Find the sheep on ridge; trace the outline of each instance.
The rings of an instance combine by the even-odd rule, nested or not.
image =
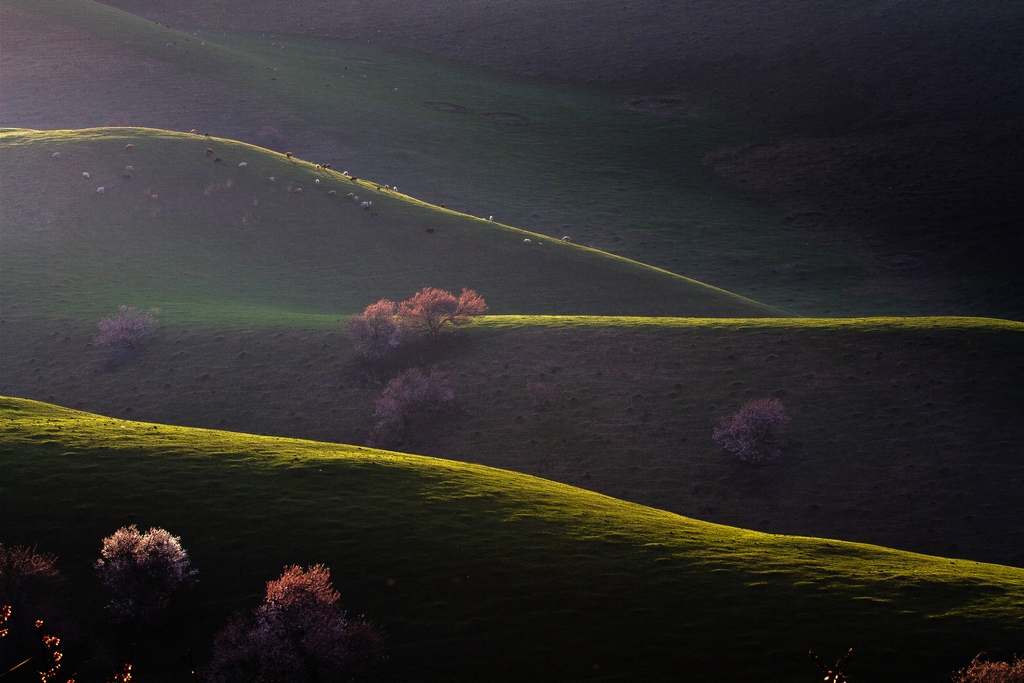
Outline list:
[[[566,235],[561,238],[561,241],[568,243],[571,242],[571,237]]]
[[[528,238],[526,238],[523,240],[523,244],[530,245],[528,244],[532,244],[532,240]]]

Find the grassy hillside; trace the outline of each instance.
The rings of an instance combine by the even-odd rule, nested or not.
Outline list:
[[[1019,612],[1024,575],[1017,569],[896,552],[879,547],[750,532],[707,524],[522,475],[446,461],[340,446],[180,428],[100,417],[17,399],[1,400],[0,454],[4,471],[1,505],[5,543],[38,543],[40,549],[59,554],[76,616],[94,615],[100,606],[89,566],[103,536],[121,524],[161,525],[182,536],[202,580],[159,630],[142,637],[135,649],[136,675],[147,680],[178,680],[187,674],[185,648],[200,656],[230,611],[250,606],[283,564],[323,562],[331,566],[346,606],[374,617],[389,634],[390,674],[399,680],[741,680],[753,676],[778,681],[812,681],[816,671],[804,656],[809,645],[828,657],[855,646],[854,680],[940,682],[982,648],[995,655],[1010,652],[1023,635]],[[108,627],[93,617],[85,634],[102,637]]]
[[[377,40],[440,45],[431,29],[458,27],[460,58],[487,62],[480,35],[494,48],[492,9],[458,3],[459,21],[431,12],[425,33],[414,29],[420,9],[401,2],[378,6],[295,4],[284,18],[250,3],[231,3],[232,22],[273,16],[276,28],[267,34],[217,31],[220,4],[161,4],[173,29],[84,0],[10,1],[4,5],[5,97],[0,103],[0,125],[36,128],[71,128],[128,124],[180,130],[193,128],[345,165],[358,174],[397,184],[416,197],[557,237],[563,235],[807,315],[922,314],[1020,315],[1014,195],[1020,165],[1011,152],[1016,129],[1002,112],[1015,111],[1005,64],[1015,48],[1004,39],[1014,17],[989,22],[999,8],[934,12],[897,21],[870,8],[836,10],[835,24],[816,14],[801,22],[803,5],[765,17],[737,9],[748,37],[778,34],[795,45],[768,58],[741,42],[719,38],[715,16],[674,6],[655,22],[663,31],[692,38],[659,44],[650,29],[652,4],[643,1],[627,11],[605,2],[590,15],[592,34],[564,42],[538,1],[516,16],[541,21],[543,31],[529,25],[513,53],[525,65],[540,49],[530,41],[575,45],[577,57],[549,61],[569,75],[574,65],[624,57],[611,33],[641,18],[651,55],[666,46],[687,52],[609,88],[526,80],[384,47]],[[889,59],[870,29],[877,20],[896,33],[882,47],[909,41],[913,64],[931,79],[903,102],[906,58]],[[336,24],[362,32],[358,39],[274,33],[295,22],[326,27]],[[968,34],[970,46],[939,40],[950,22]],[[980,54],[934,69],[935,55],[974,55]],[[742,54],[726,60],[714,46],[735,44]],[[603,40],[609,50],[582,50],[579,40]],[[390,17],[401,19],[412,32],[389,33]],[[973,103],[966,110],[946,111],[943,102]],[[183,25],[196,11],[211,23]],[[872,125],[849,124],[859,114]],[[695,24],[676,29],[680,16]],[[824,26],[834,37],[819,41]]]
[[[424,286],[477,289],[495,312],[734,316],[783,315],[780,311],[670,273],[596,251],[428,205],[382,187],[383,180],[357,180],[266,149],[201,135],[131,128],[111,128],[80,131],[0,131],[3,296],[8,310],[17,315],[95,317],[123,303],[161,310],[170,320],[236,320],[252,309],[298,313],[354,313],[380,298],[404,299]],[[364,211],[349,194],[373,205]]]
[[[453,411],[416,420],[398,449],[517,470],[701,519],[761,530],[855,540],[922,552],[1023,566],[1024,508],[1021,504],[1024,388],[1016,380],[1024,370],[1024,325],[985,319],[731,320],[565,318],[488,316],[445,344],[414,348],[386,368],[365,368],[339,330],[339,316],[270,316],[232,325],[163,323],[150,344],[127,358],[91,344],[97,320],[42,319],[9,311],[0,326],[0,392],[125,418],[355,444],[366,444],[374,424],[373,405],[388,379],[410,365],[447,371],[458,402]],[[717,420],[749,399],[780,397],[792,419],[784,459],[767,467],[748,467],[731,459],[710,437]]]

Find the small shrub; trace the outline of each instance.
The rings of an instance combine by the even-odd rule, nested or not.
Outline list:
[[[773,461],[781,455],[781,426],[790,421],[781,402],[775,398],[766,398],[751,401],[744,405],[735,414],[722,418],[720,427],[714,429],[712,436],[721,446],[738,457],[741,461],[753,463],[763,463]]]
[[[153,314],[130,306],[120,305],[117,314],[112,317],[104,317],[98,325],[101,334],[93,339],[96,344],[107,346],[118,346],[130,349],[134,348],[150,336],[156,324]]]
[[[161,528],[152,528],[141,534],[135,525],[119,529],[104,539],[100,559],[93,564],[112,596],[107,607],[116,617],[131,620],[149,620],[160,614],[169,606],[171,595],[181,587],[194,583],[197,570],[191,568],[188,554],[181,546],[180,539]]]
[[[482,315],[486,312],[487,306],[483,298],[473,290],[463,289],[461,295],[457,298],[451,293],[437,288],[425,287],[409,299],[400,303],[397,314],[403,326],[410,331],[426,332],[435,339],[447,325],[457,326],[467,323],[470,318]]]
[[[206,678],[213,683],[248,683],[252,681],[273,681],[277,683],[303,683],[309,681],[354,681],[383,661],[383,637],[373,624],[362,618],[350,620],[339,604],[340,597],[331,584],[329,569],[322,565],[315,565],[305,569],[295,566],[286,567],[281,577],[267,583],[266,597],[249,618],[237,614],[215,638],[213,658]]]
[[[981,659],[982,654],[978,654],[971,662],[968,667],[957,672],[953,678],[953,683],[1024,683],[1024,659],[1017,658],[1011,663],[1000,661],[990,661]]]
[[[455,392],[449,387],[445,373],[433,369],[428,376],[416,368],[411,368],[389,382],[376,402],[375,409],[376,422],[374,443],[383,443],[395,438],[407,427],[410,416],[417,411],[436,409],[453,400]]]
[[[365,308],[364,313],[351,317],[343,326],[344,333],[352,342],[358,352],[365,357],[372,360],[384,359],[400,345],[403,330],[396,314],[397,305],[389,300],[383,299]]]

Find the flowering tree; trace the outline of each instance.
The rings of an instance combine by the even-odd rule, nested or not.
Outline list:
[[[383,637],[373,624],[362,618],[350,620],[339,604],[340,595],[331,585],[329,568],[319,564],[303,569],[298,566],[287,566],[280,578],[267,583],[267,596],[248,619],[237,614],[215,638],[213,659],[207,677],[212,683],[248,683],[252,681],[272,681],[276,683],[304,683],[308,681],[352,681],[383,660]]]
[[[99,322],[100,335],[94,338],[94,342],[100,345],[109,345],[133,348],[139,344],[151,334],[156,325],[153,314],[130,306],[120,305],[117,314],[112,317],[105,317]]]
[[[720,427],[713,429],[713,438],[727,450],[734,454],[742,461],[754,463],[770,462],[780,456],[781,426],[790,420],[781,402],[775,398],[753,400],[744,405],[735,414],[722,418]]]
[[[428,376],[417,368],[411,368],[390,381],[375,404],[375,416],[378,420],[375,427],[375,443],[385,442],[399,434],[408,424],[408,419],[414,411],[439,407],[454,398],[454,391],[448,386],[446,374],[433,368]]]
[[[345,323],[343,331],[352,342],[359,353],[372,360],[382,359],[399,346],[402,334],[402,328],[396,314],[397,305],[389,300],[383,299],[365,308],[363,313],[352,317]]]
[[[119,529],[102,541],[101,557],[94,564],[104,584],[111,592],[112,598],[106,607],[119,618],[145,620],[157,615],[168,607],[171,595],[182,586],[194,583],[197,570],[191,568],[188,554],[181,546],[180,539],[161,528],[152,528],[141,534],[135,525]]]
[[[483,298],[473,290],[463,289],[461,295],[457,298],[451,293],[434,287],[425,287],[409,299],[400,303],[397,315],[405,328],[429,333],[432,338],[436,338],[447,325],[455,326],[465,324],[472,317],[483,315],[487,311],[487,306]]]
[[[1024,683],[1024,659],[1016,658],[1012,663],[1001,661],[994,661],[982,660],[980,654],[973,659],[968,667],[957,672],[953,679],[954,683]]]
[[[0,635],[5,634],[9,628],[13,627],[12,635],[0,646],[0,661],[16,659],[36,650],[39,642],[31,627],[39,620],[55,618],[59,615],[57,596],[62,579],[56,568],[56,557],[50,554],[40,553],[34,548],[25,546],[6,546],[0,543],[0,607],[6,608],[6,616],[9,621],[7,628],[0,623]]]

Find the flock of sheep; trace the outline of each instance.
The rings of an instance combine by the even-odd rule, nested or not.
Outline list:
[[[352,191],[345,195],[347,199],[357,204],[364,210],[370,211],[373,206],[372,200],[361,200]],[[213,157],[213,163],[218,164],[223,163],[222,158],[216,156],[212,147],[207,147],[204,154],[208,157]],[[129,180],[136,169],[131,165],[127,165],[122,175],[123,180]],[[397,192],[399,188],[386,185],[376,185],[377,192]],[[359,178],[350,175],[348,171],[343,171],[339,175],[353,183],[358,183]],[[314,165],[317,171],[331,171],[331,164],[318,164]],[[136,146],[129,142],[124,148],[126,152],[132,152]],[[99,186],[96,190],[96,194],[103,194],[107,191],[105,186]],[[295,163],[293,152],[286,152],[284,156]],[[242,161],[238,163],[238,167],[243,169],[248,167],[248,162]],[[291,192],[295,194],[302,194],[302,187],[295,187]],[[336,190],[332,189],[327,192],[329,197],[334,197],[338,194]],[[529,245],[534,244],[532,239],[526,237],[522,244]],[[84,171],[81,175],[88,180],[91,176],[90,172]],[[52,158],[61,158],[61,152],[57,151],[52,154]],[[570,236],[565,236],[560,240],[567,243],[571,241]],[[321,186],[321,178],[316,178],[313,184]],[[269,176],[268,182],[276,182],[276,176]],[[154,200],[158,198],[157,194],[153,194],[149,197]],[[493,216],[488,216],[487,221],[493,221]],[[189,132],[196,135],[195,128]],[[372,212],[371,216],[377,216],[377,212]],[[210,134],[204,136],[210,139]],[[543,244],[539,240],[538,245]],[[442,209],[445,205],[441,204]]]

